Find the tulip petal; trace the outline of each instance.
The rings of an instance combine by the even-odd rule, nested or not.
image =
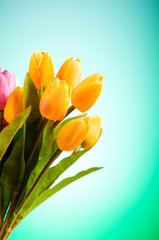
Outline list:
[[[79,89],[75,89],[72,94],[72,103],[79,111],[84,112],[85,112],[92,107],[98,98],[102,90],[102,86],[100,84],[96,83],[92,84],[91,82],[91,84],[83,86]]]
[[[87,135],[88,132],[90,127],[90,122],[89,117],[87,117],[83,119],[83,127],[79,135],[75,140],[72,145],[69,146],[64,150],[68,151],[72,151],[78,148],[84,140]]]
[[[72,151],[79,147],[85,138],[88,132],[89,128],[89,117],[81,117],[83,118],[76,119],[71,121],[62,127],[58,134],[57,138],[57,142],[58,146],[61,150],[70,151]]]
[[[59,133],[57,137],[57,143],[60,149],[65,150],[68,148],[70,148],[73,144],[77,138],[80,134],[83,128],[84,123],[82,122],[84,121],[76,120],[75,121],[71,121],[62,128]],[[79,144],[80,146],[80,143]]]
[[[5,69],[2,73],[5,78],[6,78],[8,85],[9,86],[11,78],[12,78],[12,74],[8,71],[6,70]]]
[[[9,86],[9,91],[11,95],[11,92],[15,89],[17,84],[17,80],[15,75],[13,72],[11,75],[11,80]]]
[[[101,118],[97,115],[92,116],[94,117],[90,117],[90,127],[87,135],[82,144],[82,146],[84,149],[88,149],[93,147],[97,142],[100,137],[102,132],[101,125]]]
[[[1,111],[5,109],[4,108],[9,96],[9,92],[7,79],[5,77],[1,72],[0,74],[0,109]]]
[[[49,52],[45,52],[39,66],[39,69],[41,82],[44,88],[46,88],[49,83],[54,77],[54,71],[52,62],[51,58],[48,53]]]
[[[57,78],[62,79],[64,73],[67,69],[69,62],[70,62],[74,59],[73,58],[72,56],[71,58],[67,59],[63,64],[59,70],[56,76]]]
[[[40,89],[41,85],[40,79],[40,75],[39,71],[35,58],[34,53],[31,57],[29,67],[29,73],[33,82],[37,89]]]
[[[57,77],[62,80],[64,80],[74,88],[77,84],[78,85],[81,79],[82,71],[82,64],[80,60],[78,59],[74,60],[73,56],[72,58],[67,59],[63,64],[60,69],[58,73],[57,72]]]
[[[54,79],[56,80],[52,80],[47,87],[44,92],[41,99],[40,104],[40,109],[41,115],[51,120],[62,120],[65,116],[67,112],[69,106],[71,95],[71,86],[68,85],[65,81],[61,81],[57,78]]]
[[[9,94],[11,94],[11,93],[16,87],[16,78],[14,73],[11,73],[6,70],[1,73],[5,76],[5,77],[7,81],[9,90]]]
[[[9,123],[20,113],[23,111],[23,102],[24,92],[24,88],[16,87],[18,88],[15,88],[9,97],[7,102],[5,106],[4,112],[4,116],[5,120]]]
[[[78,85],[81,79],[82,71],[82,65],[80,60],[73,60],[69,62],[67,69],[64,73],[61,79],[64,80],[66,80],[68,84],[69,84],[74,88]]]
[[[34,58],[38,67],[39,67],[40,64],[42,60],[43,56],[43,54],[37,49],[34,54]]]
[[[97,74],[94,74],[88,77],[76,86],[72,93],[71,99],[72,103],[79,111],[84,112],[91,108],[97,100],[101,92],[104,80],[103,76],[100,76],[98,72]]]
[[[42,115],[48,119],[53,120],[57,120],[61,121],[65,116],[67,112],[68,106],[69,108],[69,103],[67,100],[67,91],[64,89],[59,87],[58,90],[54,90],[54,91],[51,95],[47,96],[46,97],[42,102],[40,106],[40,110]]]

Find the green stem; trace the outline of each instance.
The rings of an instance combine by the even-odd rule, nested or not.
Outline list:
[[[67,113],[65,117],[67,117],[75,108],[72,104],[68,109]],[[54,124],[54,128],[58,125],[61,121],[56,121]]]
[[[8,239],[8,238],[12,232],[16,227],[19,223],[20,225],[21,220],[22,222],[22,217],[20,220],[15,221],[14,226],[13,224],[12,228],[10,228],[8,232],[7,232],[5,237],[4,235],[5,239],[4,237],[3,240]]]
[[[24,159],[25,149],[25,145],[26,131],[26,123],[25,121],[23,128],[23,143],[22,156],[23,160]]]
[[[18,196],[21,184],[19,183],[18,183],[13,193],[13,194],[10,207],[4,222],[3,222],[0,236],[0,238],[2,234],[3,236],[3,232],[4,232],[7,225],[9,223],[10,219],[11,218],[15,208],[16,204],[17,196]],[[22,156],[20,157],[24,158],[25,144],[26,128],[26,124],[25,122],[23,129],[23,143]]]
[[[24,202],[15,214],[14,217],[8,227],[8,229],[11,229],[13,226],[19,214],[27,202],[28,200],[31,196],[36,187],[39,183],[45,174],[48,169],[61,153],[63,151],[59,149],[58,149],[49,161],[45,166],[44,168],[37,179],[27,195],[25,200]],[[4,239],[6,239],[5,236],[7,235],[7,231],[4,235]]]
[[[28,158],[26,162],[26,169],[27,169],[29,165],[34,153],[40,139],[44,129],[48,121],[48,119],[44,118],[41,125],[39,130],[36,136],[31,150]]]
[[[5,220],[2,225],[1,233],[0,234],[0,238],[2,237],[13,213],[17,205],[17,196],[19,196],[19,193],[21,185],[20,182],[16,187],[15,191],[14,191],[11,203],[11,205],[8,212]],[[48,121],[48,120],[44,118],[42,122],[41,126],[36,137],[33,145],[29,156],[26,162],[26,169],[27,169],[32,158],[39,141],[43,131]],[[23,148],[23,153],[21,154],[23,154],[22,158],[24,155],[24,154],[25,134],[26,127],[24,127],[23,134],[23,141],[24,139]]]
[[[0,229],[1,231],[3,221],[2,217],[0,215]]]
[[[17,203],[15,208],[16,210],[16,208],[19,204],[23,195],[25,191],[25,188],[23,188],[22,191],[19,192]],[[72,105],[71,105],[68,110],[67,113],[67,115],[65,116],[67,116],[76,108]],[[61,121],[55,121],[53,125],[54,129]],[[24,183],[26,179],[27,175],[27,172],[25,172],[25,176],[24,176],[22,184],[23,183]],[[29,159],[27,161],[31,162],[30,161],[30,158],[32,154],[30,154]],[[41,125],[42,127],[42,124]],[[29,166],[29,163],[28,164]]]
[[[42,97],[43,91],[43,87],[41,83],[40,95],[40,99]]]
[[[41,136],[46,125],[48,121],[49,120],[44,118],[41,123],[40,126],[38,133],[35,138],[35,140],[30,153],[28,158],[26,162],[25,170],[25,174],[23,178],[23,181],[22,181],[21,185],[22,187],[24,182],[25,183],[27,177],[27,173],[29,172],[27,172],[29,164],[32,158],[37,146]],[[17,206],[18,206],[22,196],[23,196],[24,192],[25,192],[25,188],[23,188],[22,191],[19,192],[16,203],[15,210]]]
[[[2,225],[2,228],[0,234],[0,239],[2,239],[4,232],[5,234],[5,228],[6,230],[7,224],[8,224],[14,210],[14,209],[16,202],[17,201],[15,201],[18,194],[20,188],[20,184],[18,184],[16,188],[16,191],[14,191],[11,203],[11,205],[8,212],[5,220]]]
[[[3,225],[2,229],[3,227],[2,237],[5,230],[7,232],[4,234],[4,238],[5,240],[8,235],[7,230],[9,228],[10,230],[13,226],[20,212],[26,203],[28,199],[29,199],[33,192],[36,187],[41,179],[44,175],[47,170],[56,158],[60,155],[61,151],[61,150],[58,149],[50,160],[46,165],[43,170],[34,184],[32,188],[29,192],[23,204],[19,209],[12,220],[8,227],[7,226],[8,225],[8,221],[7,219],[7,224]],[[44,118],[40,127],[40,128],[36,137],[30,153],[28,158],[26,162],[26,171],[32,158],[39,141],[43,131],[48,121],[49,120]],[[76,108],[72,105],[71,105],[68,110],[66,116],[67,116]],[[53,126],[54,126],[54,128],[62,121],[56,121]],[[18,204],[14,207],[14,211],[18,205]],[[15,201],[17,199],[15,198],[13,200],[17,203],[17,201]],[[19,191],[19,186],[18,188],[18,193]],[[20,193],[20,196],[18,195],[19,198],[21,195]],[[7,229],[5,228],[7,227]],[[9,220],[10,222],[10,219]]]
[[[7,229],[7,230],[4,235],[3,237],[2,235],[2,240],[7,240],[12,232],[16,227],[23,219],[24,218],[19,218],[21,219],[16,220],[13,226],[12,227],[12,228]]]

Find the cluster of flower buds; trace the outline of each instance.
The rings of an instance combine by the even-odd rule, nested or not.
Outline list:
[[[64,119],[67,113],[70,103],[71,102],[74,107],[83,113],[92,107],[98,98],[101,92],[104,80],[104,78],[98,73],[92,75],[81,81],[82,69],[82,65],[79,59],[70,58],[65,61],[55,77],[54,74],[53,64],[48,52],[41,52],[37,49],[31,57],[29,68],[29,74],[37,90],[42,93],[40,101],[39,108],[41,115],[48,120],[61,121]],[[57,136],[57,142],[59,149],[67,151],[72,151],[80,146],[86,149],[93,147],[98,140],[102,132],[101,125],[101,118],[97,115],[90,117],[84,115],[73,120],[72,120],[62,127]],[[5,97],[1,95],[0,102],[1,111],[4,109],[4,118],[9,124],[19,113],[23,112],[24,89],[19,87],[15,87],[15,75],[7,72],[0,73],[0,84],[5,86],[6,91],[2,90]]]

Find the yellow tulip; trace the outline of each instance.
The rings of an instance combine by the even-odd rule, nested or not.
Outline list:
[[[71,86],[66,83],[66,81],[55,78],[55,79],[51,81],[45,90],[42,96],[40,103],[40,111],[41,115],[50,120],[56,120],[60,121],[66,116],[70,101],[71,95]]]
[[[60,80],[64,80],[73,87],[72,88],[72,89],[80,82],[82,73],[82,64],[80,60],[78,59],[74,60],[73,56],[72,58],[67,59],[63,64],[57,74],[57,76]]]
[[[5,106],[4,112],[4,116],[5,120],[9,123],[19,114],[22,112],[23,112],[23,106],[24,92],[24,88],[20,88],[19,86],[15,88],[10,95]]]
[[[101,92],[104,80],[104,79],[105,78],[98,73],[88,77],[76,86],[77,87],[73,89],[71,99],[72,103],[79,111],[84,112],[91,108],[94,104],[98,98]]]
[[[100,137],[102,132],[101,123],[101,118],[97,115],[92,116],[94,117],[90,117],[90,127],[86,137],[83,142],[82,145],[83,148],[86,149],[92,148],[97,142]]]
[[[29,73],[36,88],[39,89],[40,89],[42,84],[43,88],[46,88],[49,83],[54,77],[54,71],[52,61],[48,53],[49,52],[41,52],[38,50],[36,50],[31,57],[29,67]]]
[[[57,144],[60,149],[66,151],[72,151],[79,147],[85,138],[88,132],[89,128],[89,117],[85,117],[87,116],[79,118],[73,120],[69,122],[61,128],[57,136]]]

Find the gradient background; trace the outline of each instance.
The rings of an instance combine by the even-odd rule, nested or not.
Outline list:
[[[98,72],[105,77],[105,81],[103,91],[99,99],[89,112],[90,116],[97,113],[102,117],[103,133],[97,145],[86,155],[81,158],[64,176],[73,175],[80,170],[95,166],[104,166],[105,168],[74,183],[56,194],[24,219],[11,235],[10,240],[44,239],[65,240],[154,240],[159,239],[159,70],[159,2],[151,0],[137,0],[133,1],[123,0],[59,1],[34,1],[30,0],[24,1],[15,1],[1,0],[0,9],[0,62],[2,70],[7,69],[15,72],[21,86],[27,71],[31,54],[37,49],[50,52],[54,65],[55,73],[66,59],[72,56],[82,59],[83,69],[82,79],[89,75]]]

